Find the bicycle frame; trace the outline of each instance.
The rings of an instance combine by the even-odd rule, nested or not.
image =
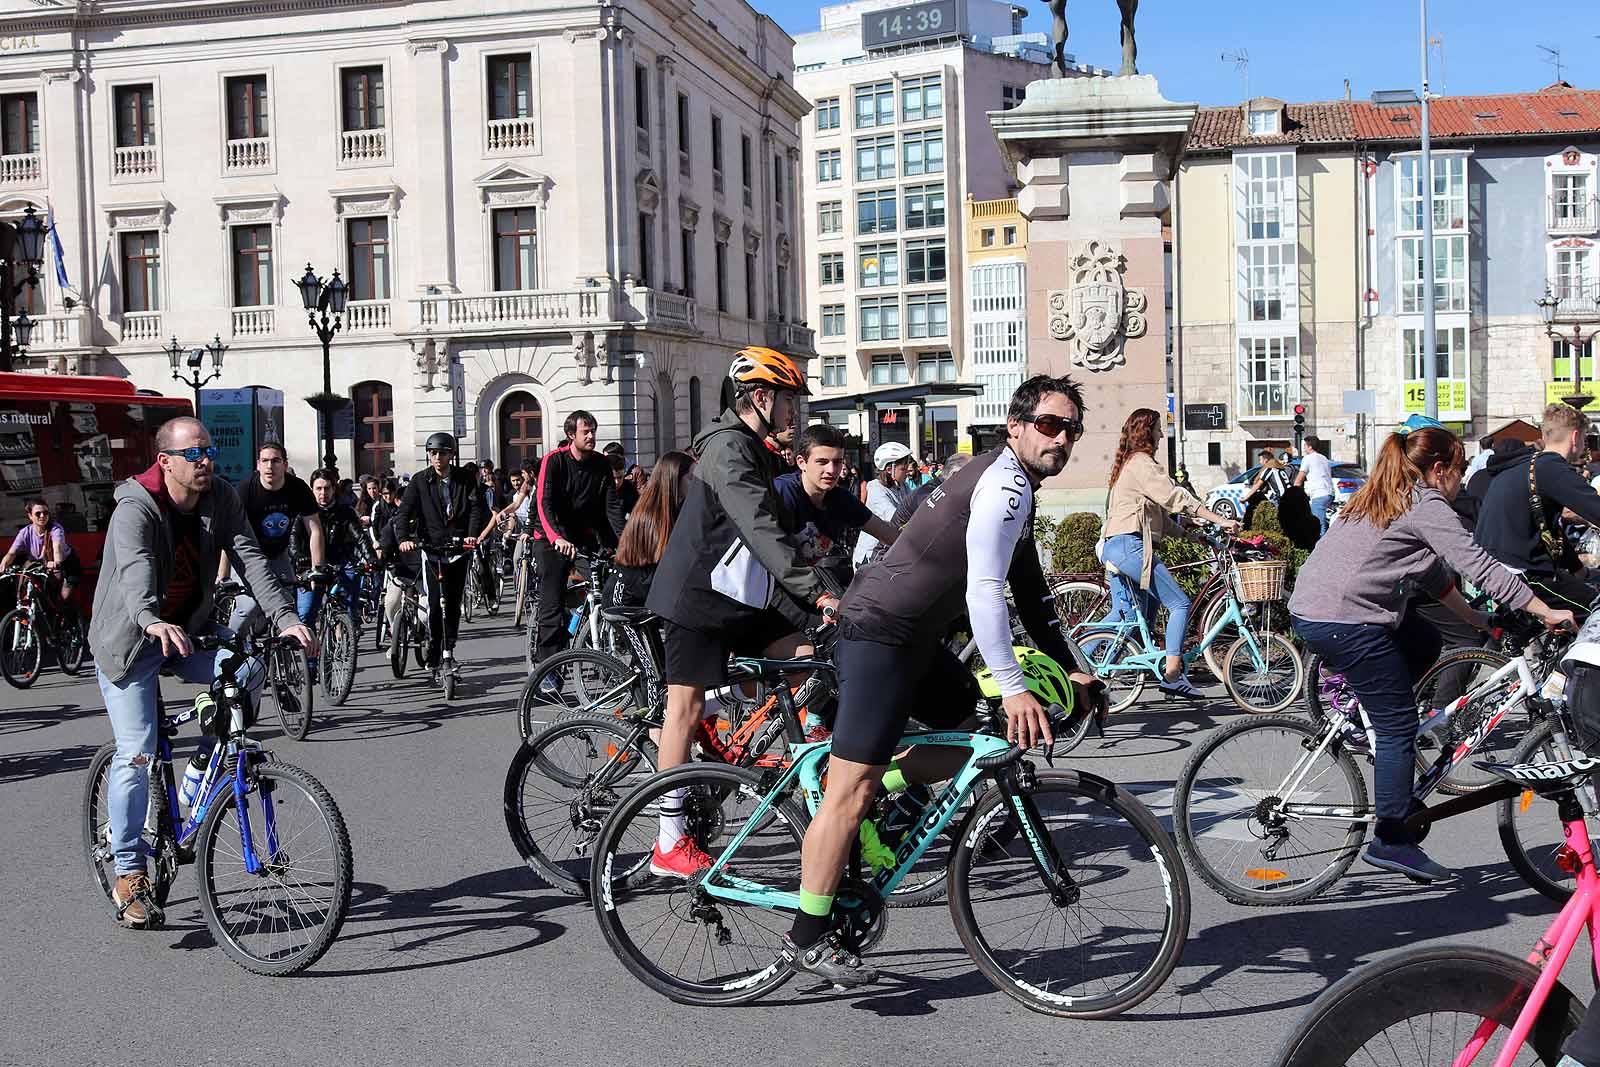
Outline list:
[[[1117,576],[1112,579],[1126,583],[1135,606],[1134,620],[1114,623],[1085,623],[1075,628],[1074,637],[1081,642],[1089,637],[1111,635],[1120,639],[1137,631],[1143,651],[1117,663],[1094,664],[1097,673],[1102,675],[1121,670],[1144,670],[1163,680],[1166,653],[1154,644],[1143,609],[1139,605],[1138,591],[1125,576]],[[1227,609],[1193,647],[1180,654],[1185,669],[1202,656],[1207,648],[1231,625],[1237,627],[1251,654],[1253,667],[1258,671],[1265,670],[1266,666],[1260,646],[1247,623],[1247,619],[1236,596],[1229,590],[1223,594],[1228,605]],[[1200,602],[1198,594],[1193,603]]]

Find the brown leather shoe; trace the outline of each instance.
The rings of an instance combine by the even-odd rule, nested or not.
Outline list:
[[[152,924],[152,915],[158,914],[153,901],[154,889],[147,875],[143,871],[119,876],[113,888],[112,899],[117,909],[119,921],[126,925],[138,928],[146,928]]]

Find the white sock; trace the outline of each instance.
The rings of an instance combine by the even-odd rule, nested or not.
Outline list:
[[[687,789],[681,787],[667,791],[661,796],[659,803],[658,847],[664,852],[670,851],[684,835],[684,801]]]

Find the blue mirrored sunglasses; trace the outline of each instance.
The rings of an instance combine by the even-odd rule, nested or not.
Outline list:
[[[197,463],[202,457],[215,461],[219,454],[219,449],[215,446],[200,447],[194,446],[183,449],[174,449],[162,450],[160,454],[182,457],[190,463]]]

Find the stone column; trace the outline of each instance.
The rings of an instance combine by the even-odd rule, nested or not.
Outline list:
[[[44,151],[45,182],[52,216],[57,225],[71,290],[63,293],[55,279],[54,254],[47,240],[40,284],[55,297],[45,311],[55,314],[63,312],[62,298],[69,296],[78,303],[85,289],[94,207],[85,191],[83,175],[90,173],[91,161],[81,155],[98,143],[85,134],[87,101],[84,95],[82,73],[72,68],[45,70],[42,76],[46,128],[40,132]],[[46,222],[45,195],[21,191],[20,196],[36,202],[41,222]],[[90,345],[95,340],[86,332],[82,332],[83,344]],[[89,309],[81,307],[70,313],[83,317]]]
[[[412,128],[407,151],[415,153],[416,199],[431,210],[408,213],[416,232],[412,257],[419,266],[413,277],[417,292],[426,292],[430,286],[447,293],[459,292],[455,255],[452,193],[449,157],[429,148],[452,141],[457,144],[480,144],[483,131],[451,126],[447,73],[451,44],[442,38],[407,42],[407,52],[412,58],[414,101],[411,111]]]
[[[1170,224],[1169,179],[1196,116],[1197,106],[1164,100],[1153,76],[1053,79],[1030,83],[1022,106],[990,115],[990,122],[1023,187],[1018,196],[1019,210],[1029,221],[1027,288],[1029,373],[1069,374],[1084,387],[1088,427],[1064,473],[1046,483],[1042,504],[1052,510],[1104,507],[1106,483],[1124,419],[1134,408],[1149,407],[1165,415],[1167,394],[1164,226]]]

